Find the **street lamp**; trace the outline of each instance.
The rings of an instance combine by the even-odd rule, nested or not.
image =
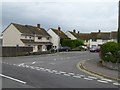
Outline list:
[[[120,43],[120,19],[119,21],[120,17],[120,0],[119,0],[118,11],[118,37],[117,35],[118,39],[118,43]]]

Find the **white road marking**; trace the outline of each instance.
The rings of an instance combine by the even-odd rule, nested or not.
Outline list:
[[[40,69],[42,70],[46,68],[41,67]]]
[[[39,69],[39,67],[35,67],[35,69]]]
[[[32,66],[30,66],[31,69],[36,69]]]
[[[83,78],[86,80],[92,80],[94,79],[88,78]]]
[[[112,82],[112,80],[108,79],[100,79],[102,80],[110,82]]]
[[[70,75],[76,75],[73,73],[67,73]]]
[[[29,66],[27,65],[24,66],[27,68],[29,68]]]
[[[0,74],[0,76],[13,80],[21,83],[26,84],[26,82],[13,78],[2,74]]]
[[[54,73],[52,71],[48,71],[50,73]]]
[[[79,76],[72,76],[76,78],[82,78]]]
[[[115,83],[112,84],[115,85],[120,86],[120,83],[117,82]]]
[[[12,64],[15,66],[16,66],[16,64]]]
[[[85,77],[85,75],[83,75],[77,74],[77,76]]]
[[[37,62],[32,62],[32,64],[35,64]]]
[[[96,77],[88,76],[88,78],[94,79],[98,79]]]
[[[107,83],[109,83],[107,81],[97,80],[98,82]]]
[[[54,73],[56,74],[60,74],[62,73],[56,72]]]
[[[59,72],[56,70],[51,70],[54,72]]]
[[[69,74],[65,74],[65,73],[62,75],[69,76],[71,76]]]
[[[49,69],[44,69],[47,71],[52,71]]]
[[[60,71],[59,72],[64,74],[65,73],[67,72]]]
[[[19,66],[23,66],[25,64],[23,63],[21,64],[17,65]]]

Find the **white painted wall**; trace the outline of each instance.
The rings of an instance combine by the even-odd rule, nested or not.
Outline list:
[[[99,46],[97,45],[101,43],[101,40],[92,41],[92,39],[90,39],[90,48],[94,45],[95,46]]]
[[[59,48],[60,42],[59,36],[53,31],[50,29],[47,31],[48,33],[52,38],[51,37],[51,41],[54,47],[55,45],[58,49]]]
[[[21,36],[21,34],[17,29],[16,27],[15,29],[15,26],[11,24],[3,33],[3,46],[14,46],[19,45],[20,46],[24,46],[24,43],[20,40]]]
[[[78,39],[68,31],[65,33],[71,40],[73,40]]]

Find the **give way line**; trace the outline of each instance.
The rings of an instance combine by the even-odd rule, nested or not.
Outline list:
[[[0,76],[10,79],[14,81],[20,82],[21,83],[26,84],[26,82],[13,78],[12,77],[1,74],[0,75]]]

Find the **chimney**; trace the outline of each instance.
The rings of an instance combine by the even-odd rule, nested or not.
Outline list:
[[[40,24],[37,24],[37,27],[40,28]]]
[[[79,30],[78,33],[79,35]]]
[[[61,29],[59,25],[58,28],[59,32]]]
[[[99,30],[99,33],[101,33],[101,30]]]
[[[76,33],[76,30],[74,28],[73,32]]]

